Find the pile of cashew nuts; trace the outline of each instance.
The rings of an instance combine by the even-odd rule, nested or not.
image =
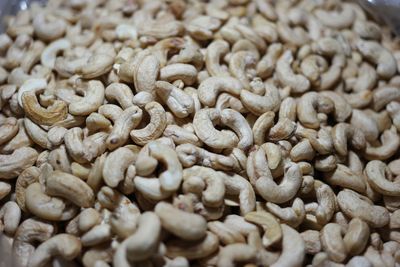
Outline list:
[[[136,267],[243,266],[390,267],[400,266],[400,64],[400,41],[386,28],[377,24],[356,3],[332,0],[51,0],[44,6],[34,3],[27,9],[6,18],[7,29],[0,37],[0,232],[0,265],[22,267]]]

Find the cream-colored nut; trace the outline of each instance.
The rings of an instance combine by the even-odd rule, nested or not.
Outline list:
[[[210,108],[211,109],[203,109],[197,112],[196,113],[193,120],[193,124],[196,134],[203,142],[211,147],[218,149],[228,148],[235,147],[239,141],[236,135],[230,131],[224,130],[220,131],[215,129],[214,124],[216,124],[221,120],[222,114],[218,110]]]
[[[182,80],[185,85],[191,85],[196,81],[197,75],[197,71],[196,69],[193,65],[178,63],[174,64],[171,64],[164,67],[160,69],[160,74],[159,78],[162,80],[168,81],[169,82],[173,82],[177,80]]]
[[[323,250],[326,252],[331,260],[339,263],[344,261],[347,256],[346,247],[342,237],[342,233],[341,226],[335,223],[330,223],[325,225],[321,232],[321,242]]]
[[[231,94],[235,96],[239,96],[241,92],[242,88],[242,84],[238,79],[231,77],[210,77],[205,80],[199,85],[198,90],[198,96],[202,104],[203,104],[209,107],[213,107],[215,105],[218,94],[222,92],[226,92]]]
[[[81,241],[76,237],[72,235],[64,234],[59,234],[52,237],[41,244],[37,247],[35,251],[32,255],[29,261],[29,266],[36,267],[44,266],[54,257],[60,257],[70,261],[77,257],[81,251],[82,247]]]
[[[292,228],[284,224],[281,225],[283,237],[282,244],[282,252],[279,258],[275,263],[271,265],[271,267],[286,266],[301,266],[305,257],[305,245],[303,240],[298,232]]]
[[[194,167],[183,169],[183,179],[184,181],[182,185],[183,191],[185,193],[191,192],[192,193],[198,193],[194,189],[191,181],[194,179],[201,179],[205,186],[204,191],[200,192],[202,196],[202,201],[206,206],[213,207],[218,207],[222,205],[224,200],[225,192],[224,177],[222,173],[214,171],[210,168],[203,167],[197,166],[192,166]]]
[[[320,84],[321,74],[322,74],[327,71],[328,67],[328,63],[322,56],[311,54],[302,59],[300,66],[301,71],[310,81],[314,86],[318,87]]]
[[[208,222],[208,229],[216,235],[217,235],[221,242],[226,245],[236,243],[245,243],[246,241],[245,237],[239,232],[238,231],[233,229],[225,224],[219,221],[211,221],[213,222]]]
[[[129,149],[125,147],[120,147],[108,155],[104,163],[103,172],[103,177],[104,181],[107,185],[111,187],[116,187],[123,179],[124,181],[125,174],[127,170],[130,165],[135,163],[137,156]]]
[[[154,95],[155,94],[154,89],[156,80],[159,75],[160,63],[156,56],[152,55],[147,55],[142,58],[138,64],[139,64],[136,68],[134,72],[134,82],[135,88],[138,93],[143,91],[148,92]]]
[[[400,93],[398,92],[398,88],[393,86],[383,86],[373,91],[373,97],[372,95],[373,101],[373,106],[376,111],[379,111],[392,101],[398,101],[400,98]]]
[[[5,179],[11,179],[16,177],[21,174],[22,171],[34,164],[38,156],[38,152],[34,149],[29,147],[22,147],[14,150],[12,154],[6,155],[0,155],[0,178]]]
[[[332,91],[324,91],[320,93],[320,94],[325,97],[329,98],[333,103],[334,107],[333,113],[334,117],[337,122],[343,122],[345,121],[351,116],[352,110],[351,106],[348,103],[344,97],[337,93]]]
[[[199,240],[207,235],[206,228],[207,230],[207,224],[205,219],[201,216],[197,214],[192,214],[178,209],[174,207],[170,204],[165,202],[159,202],[155,208],[155,212],[159,217],[161,221],[162,226],[167,230],[177,236],[185,240]]]
[[[293,147],[290,151],[290,157],[292,161],[296,162],[304,160],[312,160],[315,156],[316,153],[315,152],[308,139],[303,139]]]
[[[0,182],[0,200],[1,200],[7,196],[11,191],[11,185],[8,183],[4,182]]]
[[[62,197],[70,201],[80,207],[91,207],[94,203],[94,194],[92,189],[83,181],[77,177],[70,174],[59,171],[54,171],[47,177],[46,182],[46,193],[52,196]]]
[[[66,21],[59,17],[56,17],[48,13],[42,12],[37,14],[33,20],[32,24],[34,29],[35,34],[43,41],[51,41],[56,39],[60,37],[65,33],[67,26]]]
[[[40,218],[51,220],[67,220],[72,218],[75,214],[75,210],[67,206],[64,201],[59,198],[55,197],[51,197],[47,195],[42,191],[41,186],[38,182],[36,182],[29,185],[26,189],[25,197],[26,203],[26,208],[32,213]]]
[[[385,160],[389,158],[395,154],[400,144],[400,138],[395,127],[393,126],[389,129],[385,130],[382,134],[380,138],[381,144],[380,146],[373,146],[368,143],[364,153],[365,158],[369,159],[370,160]]]
[[[139,192],[147,199],[149,199],[155,201],[160,201],[165,199],[171,196],[172,192],[165,191],[161,189],[160,181],[156,178],[150,178],[146,177],[136,176],[134,179],[134,183],[135,189]]]
[[[371,21],[359,20],[355,20],[354,24],[353,25],[353,29],[361,38],[366,39],[370,39],[379,41],[381,37],[381,28],[375,23]]]
[[[360,254],[364,250],[367,245],[370,234],[370,230],[368,224],[358,218],[355,218],[350,221],[347,232],[344,237],[343,240],[346,250],[349,255],[356,255]]]
[[[52,146],[57,146],[61,145],[64,141],[64,136],[67,131],[67,129],[63,127],[58,126],[54,126],[54,127],[49,129],[47,136],[48,141],[50,142]]]
[[[267,248],[278,242],[282,239],[282,233],[281,226],[276,219],[272,214],[265,211],[255,211],[247,213],[244,217],[246,221],[256,224],[260,226],[264,229],[264,234],[262,240],[263,246]]]
[[[294,163],[287,163],[285,167],[285,173],[282,181],[278,186],[273,178],[271,173],[264,173],[268,176],[262,176],[258,178],[255,185],[258,193],[266,200],[270,202],[277,203],[282,203],[292,199],[299,189],[301,185],[301,174],[300,169],[298,165]]]
[[[297,115],[299,120],[305,127],[314,129],[318,129],[320,125],[320,122],[318,118],[318,113],[323,113],[327,114],[333,111],[334,107],[333,101],[326,97],[318,93],[314,92],[310,92],[303,95],[300,99],[297,105]]]
[[[27,133],[26,129],[24,125],[24,119],[20,119],[17,121],[18,125],[18,133],[10,140],[0,148],[0,152],[5,154],[9,154],[11,153],[18,148],[31,146],[33,145],[33,141],[32,141]]]
[[[248,111],[239,98],[233,96],[227,93],[221,93],[218,97],[215,106],[215,108],[219,110],[222,110],[226,108],[231,108],[241,113],[245,113]]]
[[[103,104],[105,96],[105,90],[103,84],[99,81],[93,80],[88,82],[88,86],[85,90],[85,96],[78,101],[70,103],[68,108],[69,112],[73,115],[88,115],[93,112],[97,111],[98,108]]]
[[[239,138],[239,141],[237,145],[238,148],[243,150],[246,151],[253,145],[253,135],[250,127],[248,123],[244,117],[238,112],[232,109],[225,109],[220,112],[221,116],[221,122],[225,125],[233,129]]]
[[[349,124],[345,123],[337,123],[332,129],[332,136],[333,144],[337,153],[342,156],[346,156],[348,154],[347,143],[350,141],[353,147],[358,150],[362,150],[366,147],[366,142],[364,134],[357,128]]]
[[[250,89],[250,82],[247,73],[247,69],[250,68],[254,68],[256,63],[256,58],[254,54],[250,51],[239,51],[234,53],[233,53],[229,61],[229,70],[232,75],[240,81],[243,87],[244,88],[248,90]]]
[[[86,232],[96,225],[100,223],[101,221],[100,213],[96,210],[92,208],[89,208],[82,210],[78,217],[77,227],[80,232]]]
[[[278,205],[270,202],[266,203],[266,206],[269,212],[270,212],[277,217],[280,221],[285,223],[292,227],[296,227],[301,224],[305,217],[305,210],[303,201],[299,198],[295,198],[291,207],[282,208]]]
[[[295,133],[297,127],[296,123],[287,118],[282,118],[271,128],[269,132],[268,139],[272,141],[285,140],[291,138]]]
[[[383,227],[389,223],[389,213],[385,207],[379,206],[373,204],[368,198],[348,189],[343,189],[345,190],[340,191],[337,197],[338,204],[343,213],[352,218],[359,218],[366,222],[372,227]]]
[[[110,101],[116,101],[123,109],[127,109],[133,105],[133,94],[131,88],[125,84],[121,83],[112,83],[106,87],[105,92],[105,97]]]
[[[341,186],[341,187],[351,189],[356,191],[360,193],[364,193],[366,190],[366,185],[362,177],[362,174],[353,171],[348,167],[342,164],[337,164],[337,165],[336,169],[331,172],[326,173],[324,174],[324,178],[326,182],[332,185]]]
[[[135,129],[130,132],[130,136],[135,143],[140,145],[144,145],[153,140],[161,136],[166,126],[167,122],[165,111],[163,107],[159,103],[155,102],[151,102],[147,104],[144,107],[150,116],[150,121],[148,125],[142,129]]]
[[[53,145],[52,144],[48,138],[48,133],[43,129],[39,126],[26,117],[24,120],[24,126],[26,130],[27,134],[34,143],[45,149],[52,149]]]
[[[305,29],[301,27],[296,26],[298,27],[291,28],[287,23],[282,21],[278,21],[276,24],[276,29],[280,39],[284,41],[286,43],[288,43],[293,46],[301,46],[307,44],[310,40],[309,36]],[[287,17],[287,15],[284,16]]]
[[[274,119],[275,115],[273,111],[268,111],[258,117],[254,124],[252,129],[254,141],[255,144],[260,145],[264,143],[265,142],[265,138],[270,129],[274,124]]]
[[[3,232],[3,231],[8,235],[13,236],[19,225],[21,217],[21,210],[16,202],[12,201],[9,201],[2,205],[2,206],[0,210],[0,231]]]
[[[222,40],[215,40],[207,46],[205,57],[205,66],[208,72],[211,76],[230,76],[227,67],[220,64],[220,60],[229,52],[229,45],[226,41]]]
[[[321,246],[320,237],[320,232],[315,230],[307,230],[305,231],[300,233],[305,245],[305,250],[307,254],[315,255],[316,254],[320,252],[322,248]]]
[[[381,161],[377,160],[373,160],[368,162],[365,168],[365,172],[368,182],[373,189],[380,193],[384,195],[391,196],[400,196],[400,188],[396,182],[389,180],[390,171],[385,163]]]
[[[353,91],[356,92],[360,92],[370,90],[372,90],[375,85],[377,81],[377,74],[375,69],[370,65],[366,63],[362,63],[360,67],[358,77],[354,85],[353,86]]]
[[[225,174],[224,177],[226,196],[233,196],[238,195],[239,201],[240,211],[242,215],[244,215],[254,210],[256,203],[256,199],[254,190],[248,180],[241,176],[236,174],[230,175]]]
[[[256,67],[257,75],[261,77],[262,78],[266,78],[270,76],[273,72],[275,68],[276,63],[278,60],[283,50],[283,48],[282,44],[278,43],[272,43],[268,48],[268,50],[264,57],[263,56],[259,62],[258,62]]]
[[[318,9],[313,12],[318,19],[324,26],[337,29],[341,29],[350,27],[353,23],[355,19],[355,14],[352,8],[351,8],[347,5],[343,4],[340,11],[339,12],[335,11],[330,12],[322,9]]]
[[[56,170],[60,170],[69,173],[71,172],[71,161],[64,145],[62,145],[57,148],[53,150],[50,152],[47,160],[50,165]]]
[[[114,123],[114,125],[106,141],[108,150],[112,150],[121,146],[127,142],[129,138],[129,133],[137,126],[138,126],[142,118],[142,110],[136,106],[132,106],[125,109],[120,116]]]
[[[87,62],[81,66],[78,67],[75,71],[75,73],[81,76],[82,78],[87,79],[91,79],[96,78],[100,76],[109,72],[112,68],[113,62],[114,64],[114,59],[112,56],[105,53],[96,53],[98,54],[94,54],[87,59]]]
[[[281,100],[278,89],[272,84],[268,83],[265,86],[265,94],[261,96],[247,90],[242,90],[240,93],[240,98],[244,106],[251,112],[256,115],[260,115],[266,112],[271,111],[275,112],[278,110],[281,103]]]
[[[361,110],[357,109],[353,109],[352,115],[351,117],[350,124],[361,130],[364,134],[367,141],[372,142],[378,139],[379,133],[378,125],[377,124],[372,117],[368,116],[366,113]]]
[[[31,184],[38,181],[38,180],[40,173],[40,169],[34,166],[32,166],[27,168],[23,171],[21,173],[18,177],[15,185],[16,201],[21,209],[26,212],[25,193],[26,188]]]
[[[214,234],[207,231],[205,238],[195,242],[191,241],[179,240],[173,240],[166,242],[166,255],[171,258],[174,258],[180,256],[187,258],[189,260],[200,259],[208,256],[218,250],[219,242],[218,237]]]
[[[282,84],[286,86],[290,86],[294,93],[303,93],[309,90],[310,86],[310,82],[307,78],[300,74],[295,74],[291,66],[293,62],[293,57],[292,53],[288,50],[288,51],[284,52],[277,62],[276,67],[276,72],[277,78]]]
[[[133,104],[134,104],[142,108],[146,106],[145,105],[153,101],[154,101],[154,96],[150,93],[145,91],[141,91],[134,96],[132,100]]]
[[[12,139],[16,136],[19,130],[19,126],[17,119],[13,117],[9,117],[2,120],[0,122],[0,144],[2,144],[6,143]]]
[[[194,131],[192,131],[186,128],[178,126],[179,125],[167,125],[163,133],[163,136],[167,137],[172,138],[172,139],[176,145],[187,144],[191,144],[195,146],[201,146],[202,143],[199,138],[195,135]]]
[[[192,97],[179,88],[168,82],[162,81],[157,81],[155,84],[155,91],[157,94],[169,108],[176,117],[180,118],[184,118],[188,116],[194,112],[194,103]]]
[[[110,240],[111,240],[112,235],[111,230],[111,228],[109,224],[101,224],[93,227],[84,234],[81,237],[82,246],[92,246],[106,242]]]
[[[144,212],[140,217],[138,223],[138,228],[133,235],[130,236],[127,240],[126,247],[128,260],[132,262],[136,262],[141,261],[147,259],[157,252],[161,233],[161,221],[155,213],[151,212]]]
[[[71,44],[69,40],[65,39],[60,39],[53,42],[46,47],[43,51],[40,58],[41,62],[42,65],[51,69],[53,69],[56,61],[57,54],[61,51],[68,50],[71,46]]]
[[[337,54],[343,54],[345,53],[344,49],[341,44],[338,40],[332,37],[323,37],[313,42],[311,46],[313,51],[318,54],[325,56],[333,56]]]
[[[238,261],[239,262],[246,262],[250,261],[251,262],[255,260],[256,256],[256,249],[252,246],[245,244],[231,244],[222,248],[218,255],[218,259],[217,266],[223,266],[230,267],[237,266],[234,264]]]
[[[37,219],[29,218],[21,223],[16,232],[14,238],[13,246],[12,248],[13,264],[16,266],[28,266],[31,257],[35,250],[34,242],[43,242],[49,239],[53,234],[55,230],[53,225],[49,223],[43,222]]]

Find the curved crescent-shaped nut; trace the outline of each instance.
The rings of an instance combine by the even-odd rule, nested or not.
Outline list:
[[[165,191],[161,189],[160,180],[157,178],[150,178],[146,177],[136,176],[134,180],[135,189],[148,199],[159,201],[163,200],[171,196],[172,192]]]
[[[22,94],[22,105],[25,112],[28,117],[33,121],[38,124],[45,125],[52,125],[57,122],[64,120],[67,116],[68,110],[67,106],[65,102],[61,100],[55,100],[50,107],[44,108],[40,105],[35,94],[36,93],[32,91],[28,91]]]
[[[324,91],[320,92],[321,95],[328,98],[333,102],[334,108],[333,114],[336,121],[339,122],[343,122],[345,121],[351,116],[352,112],[352,108],[343,96],[333,91]]]
[[[373,91],[372,100],[373,98],[373,108],[377,111],[379,111],[387,106],[390,102],[395,101],[399,101],[400,99],[400,91],[398,87],[390,86],[383,86]]]
[[[34,267],[42,267],[46,265],[53,257],[60,257],[66,260],[70,261],[77,257],[80,254],[82,247],[81,241],[76,237],[72,235],[66,234],[58,234],[39,245],[36,249],[31,258],[29,262],[29,266]]]
[[[59,171],[54,171],[47,177],[46,182],[46,193],[51,196],[55,196],[62,197],[70,201],[78,206],[87,208],[93,205],[95,199],[93,190],[83,181],[79,178],[70,174]]]
[[[30,147],[22,147],[13,151],[13,153],[8,155],[0,155],[0,179],[11,179],[16,177],[22,173],[22,171],[26,169],[34,164],[38,156],[38,152],[34,149]]]
[[[0,232],[4,231],[7,235],[13,236],[19,225],[21,217],[21,210],[16,202],[12,201],[9,201],[4,204],[3,205],[0,210]]]
[[[51,197],[42,192],[41,186],[37,181],[28,186],[25,192],[26,208],[33,214],[41,218],[48,220],[64,220],[72,218],[69,213],[63,200],[55,197]]]
[[[320,122],[318,118],[318,112],[326,113],[330,113],[334,109],[334,105],[332,100],[327,97],[321,95],[321,94],[314,92],[309,92],[303,95],[302,95],[297,105],[297,115],[299,120],[305,127],[313,129],[318,129],[320,125]]]
[[[51,41],[56,39],[60,37],[65,33],[67,26],[67,24],[65,20],[59,17],[55,17],[51,15],[44,12],[41,12],[35,16],[32,23],[35,33],[41,40],[46,41]]]
[[[239,80],[244,88],[248,90],[251,88],[248,76],[246,70],[249,67],[254,67],[257,59],[254,53],[250,51],[240,51],[233,53],[229,61],[229,70],[232,75]]]
[[[207,231],[205,238],[204,238],[197,242],[181,240],[173,240],[166,242],[166,256],[173,258],[180,257],[178,256],[184,257],[190,260],[200,259],[208,256],[218,250],[219,244],[219,240],[217,236],[211,232]]]
[[[24,126],[26,130],[26,132],[29,137],[33,142],[34,143],[45,149],[52,149],[53,147],[52,143],[49,141],[48,137],[48,133],[39,126],[26,117],[24,120]]]
[[[180,63],[176,63],[174,64],[170,64],[160,69],[160,80],[164,80],[168,82],[173,82],[177,80],[181,80],[186,85],[191,85],[195,83],[197,78],[197,71],[195,67],[193,65]]]
[[[195,191],[191,192],[191,180],[194,178],[200,178],[204,182],[205,186],[205,191],[201,192],[202,196],[202,201],[206,206],[213,207],[218,207],[222,205],[224,200],[225,192],[224,178],[223,174],[214,170],[210,168],[197,166],[192,166],[194,167],[183,169],[183,179],[184,181],[182,187],[184,192],[187,193],[187,192],[196,193]]]
[[[205,80],[199,85],[198,90],[198,96],[202,104],[209,107],[213,107],[216,103],[217,95],[221,92],[226,92],[231,94],[235,96],[239,96],[241,92],[242,88],[242,84],[238,79],[231,77],[210,77]]]
[[[272,267],[298,267],[302,266],[305,255],[305,246],[304,242],[302,238],[298,232],[292,228],[284,224],[281,224],[282,232],[283,236],[282,247],[283,247],[282,252],[279,258],[275,263],[270,266]]]
[[[129,138],[129,133],[141,122],[143,112],[139,107],[135,106],[131,106],[123,111],[119,118],[114,122],[114,125],[106,141],[107,147],[110,151],[123,145],[127,142]]]
[[[342,229],[340,225],[336,223],[330,223],[325,225],[320,234],[322,248],[327,252],[328,256],[331,260],[339,263],[344,261],[346,259],[347,255],[346,247],[342,237]]]
[[[149,156],[164,164],[166,169],[166,170],[162,172],[159,176],[160,184],[162,189],[168,192],[172,192],[176,191],[179,187],[181,183],[182,179],[182,167],[180,162],[175,151],[168,146],[159,142],[150,142],[148,145],[149,152]]]
[[[372,142],[374,142],[379,136],[379,131],[378,126],[376,122],[372,117],[367,115],[367,113],[362,110],[357,109],[353,109],[352,115],[350,120],[350,124],[354,126],[363,132],[367,141]]]
[[[255,144],[258,145],[265,143],[265,138],[270,129],[274,125],[274,121],[275,113],[271,111],[268,111],[258,117],[254,124],[252,129],[254,141]]]
[[[368,143],[367,144],[367,148],[365,149],[364,156],[366,159],[373,160],[385,160],[393,156],[397,151],[400,145],[400,137],[395,127],[393,125],[391,128],[384,131],[380,137],[381,145],[376,147],[372,146]]]
[[[299,198],[295,198],[291,207],[281,208],[279,205],[269,202],[266,203],[266,208],[267,206],[268,211],[278,218],[279,218],[280,221],[285,223],[292,227],[296,227],[302,223],[304,219],[306,214],[305,211],[304,202]]]
[[[328,185],[320,183],[314,183],[316,197],[318,202],[318,206],[316,208],[314,213],[318,223],[321,225],[324,225],[330,221],[334,214],[337,206],[336,201],[335,193],[333,191]]]
[[[304,76],[299,74],[295,74],[292,69],[291,65],[294,59],[291,51],[287,49],[281,56],[277,62],[276,67],[276,72],[277,78],[282,84],[286,86],[290,86],[294,93],[304,93],[310,89],[310,81]]]
[[[154,90],[156,81],[159,74],[160,67],[160,63],[156,56],[152,55],[148,55],[143,57],[143,58],[138,64],[134,72],[134,83],[136,91],[139,92],[145,91],[150,93],[154,95],[155,94]]]
[[[220,61],[222,57],[226,55],[229,51],[229,45],[226,41],[222,40],[215,40],[207,46],[207,48],[205,56],[205,65],[208,72],[211,76],[230,76],[230,75],[227,69],[220,65]]]
[[[57,54],[61,51],[69,49],[71,47],[71,43],[69,40],[65,39],[59,39],[49,44],[43,51],[40,58],[41,62],[42,65],[50,69],[53,69],[55,65]]]
[[[257,255],[257,250],[253,246],[246,244],[229,244],[221,249],[218,255],[218,257],[217,266],[232,267],[236,266],[237,261],[242,263],[254,261]]]
[[[281,102],[279,91],[273,84],[267,83],[265,86],[265,94],[262,96],[256,94],[246,90],[242,90],[240,93],[240,99],[245,107],[251,112],[256,115],[260,115],[266,112],[271,111],[275,112],[279,109]]]
[[[18,97],[17,97],[19,105],[23,108],[22,97],[25,92],[31,92],[29,91],[35,92],[43,90],[47,88],[47,83],[46,79],[42,78],[40,79],[28,79],[22,84],[18,90]]]
[[[97,111],[98,108],[103,104],[105,96],[105,91],[104,86],[101,81],[94,80],[88,81],[88,86],[85,92],[85,96],[78,101],[70,103],[68,108],[70,113],[73,115],[88,115],[93,112]]]
[[[374,41],[369,41],[359,40],[357,43],[357,47],[362,56],[371,61],[377,65],[377,71],[378,75],[384,79],[388,79],[394,76],[397,71],[397,64],[395,59],[391,52],[384,47],[378,43]]]
[[[4,182],[0,182],[0,200],[4,199],[11,191],[11,185],[8,183]]]
[[[106,87],[105,91],[105,95],[107,99],[107,100],[119,102],[117,103],[124,109],[126,109],[132,106],[133,106],[133,94],[131,88],[127,85],[123,83],[112,83]]]
[[[362,177],[362,175],[356,173],[346,166],[342,164],[337,164],[337,166],[335,170],[331,172],[324,173],[324,178],[326,182],[332,185],[335,185],[354,190],[360,193],[364,193],[366,189],[366,185]]]
[[[344,244],[346,248],[347,253],[350,255],[357,255],[361,253],[366,248],[370,235],[370,229],[367,223],[358,218],[353,218],[349,223],[347,231],[343,239]]]
[[[258,76],[262,78],[266,78],[270,76],[273,72],[275,68],[276,63],[280,56],[283,50],[283,48],[282,44],[278,43],[274,43],[270,45],[269,45],[267,53],[261,59],[257,64],[256,68],[257,74]]]
[[[368,162],[365,168],[365,172],[369,185],[375,190],[385,196],[395,196],[400,197],[400,184],[397,182],[393,182],[386,178],[390,171],[386,164],[384,162],[377,160],[373,160]]]
[[[248,213],[244,216],[245,220],[254,224],[261,226],[264,230],[264,234],[262,240],[263,246],[267,248],[279,242],[282,238],[282,233],[281,226],[275,217],[271,213],[264,211],[254,211]]]
[[[337,153],[342,156],[346,156],[348,154],[347,143],[350,141],[353,147],[358,150],[363,150],[366,146],[366,142],[365,137],[362,131],[355,127],[349,124],[345,123],[338,123],[333,127],[331,132],[332,134],[332,138],[334,147]]]
[[[348,189],[344,189],[338,193],[337,198],[338,204],[343,213],[352,218],[359,218],[366,222],[372,227],[377,228],[385,226],[389,223],[389,213],[385,207],[373,205],[368,198]]]
[[[172,139],[176,145],[187,144],[191,144],[197,147],[202,145],[202,144],[199,138],[195,135],[194,131],[181,127],[177,125],[167,125],[163,133],[163,136],[167,137]]]
[[[38,219],[34,219],[30,218],[21,223],[17,230],[15,234],[12,250],[12,255],[14,266],[27,267],[30,259],[35,250],[34,244],[37,242],[43,242],[47,240],[51,237],[55,230],[52,224],[40,221]]]
[[[285,172],[284,177],[281,183],[278,186],[273,179],[272,175],[269,177],[265,176],[261,176],[256,182],[256,188],[258,193],[266,200],[270,202],[277,203],[283,203],[293,198],[299,189],[302,181],[302,177],[300,169],[298,165],[294,163],[288,163],[285,167]]]
[[[125,173],[130,165],[134,163],[136,159],[136,155],[129,149],[125,147],[120,147],[108,155],[104,163],[103,172],[102,170],[104,182],[111,187],[115,187],[125,178]]]
[[[256,205],[256,198],[254,190],[248,180],[241,176],[236,174],[230,175],[225,174],[224,179],[226,195],[239,195],[239,201],[240,211],[242,215],[244,215],[254,210]]]
[[[151,212],[145,212],[140,216],[137,229],[134,234],[129,237],[126,242],[127,257],[129,261],[134,262],[145,260],[153,255],[157,252],[159,245],[159,241],[161,233],[161,221],[155,213]]]
[[[340,12],[329,12],[322,9],[317,9],[314,13],[315,15],[321,23],[325,26],[336,29],[341,29],[350,27],[353,23],[356,17],[354,12],[353,9],[348,6],[343,4],[342,7],[341,5],[342,9]]]
[[[100,76],[109,72],[112,68],[114,62],[114,58],[111,56],[105,53],[100,53],[90,56],[85,64],[81,66],[76,69],[75,73],[79,75],[84,79],[92,79]]]
[[[135,143],[140,145],[144,145],[153,140],[161,136],[167,124],[167,119],[165,111],[163,107],[157,102],[151,102],[146,104],[144,108],[149,113],[150,117],[150,122],[145,128],[141,129],[135,129],[130,132],[130,136]]]
[[[181,210],[166,202],[159,202],[155,208],[155,212],[159,217],[161,221],[162,226],[168,231],[181,238],[185,240],[198,240],[204,238],[206,235],[207,224],[205,219],[201,216],[197,214],[189,213]]]
[[[213,148],[220,149],[236,147],[238,140],[236,135],[230,131],[224,130],[220,131],[214,128],[214,122],[219,122],[221,118],[221,113],[217,110],[213,108],[206,108],[196,112],[193,120],[193,124],[196,134],[204,143]]]
[[[185,92],[174,85],[168,82],[162,81],[157,81],[155,84],[155,90],[157,94],[166,104],[175,116],[179,118],[183,118],[187,117],[194,112],[194,105],[193,98]]]
[[[6,143],[12,139],[16,136],[19,130],[19,126],[20,126],[17,119],[13,117],[8,117],[0,122],[0,145]]]
[[[253,145],[253,134],[249,124],[242,114],[232,109],[223,109],[221,112],[221,122],[225,125],[233,129],[239,138],[239,141],[237,145],[238,148],[243,150],[246,151]]]

